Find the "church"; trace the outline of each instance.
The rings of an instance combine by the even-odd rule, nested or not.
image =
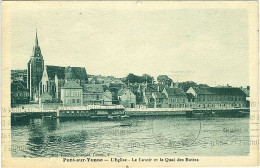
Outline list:
[[[39,98],[43,93],[48,94],[52,97],[53,101],[58,102],[62,101],[61,100],[61,87],[62,87],[69,81],[75,81],[81,86],[88,83],[88,79],[86,71],[84,67],[63,67],[59,66],[45,65],[44,62],[43,55],[42,55],[38,40],[37,29],[36,31],[35,44],[32,51],[32,54],[28,63],[27,70],[27,87],[29,90],[30,101],[38,102]]]

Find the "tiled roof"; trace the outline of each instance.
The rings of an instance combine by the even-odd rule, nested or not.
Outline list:
[[[167,92],[169,97],[176,96],[186,96],[186,94],[183,89],[179,88],[171,88],[167,87],[165,88]]]
[[[102,86],[104,91],[108,91],[107,90],[109,91],[109,87],[107,85],[103,84]]]
[[[62,88],[66,88],[77,89],[81,89],[82,88],[77,82],[73,81],[70,81],[66,83]]]
[[[207,94],[224,95],[238,95],[245,96],[245,93],[239,88],[231,88],[227,87],[229,88],[219,87],[192,87],[197,94]]]
[[[246,95],[248,98],[250,95],[250,91],[244,88],[241,88],[241,89]]]
[[[86,84],[82,87],[84,88],[84,92],[89,93],[103,93],[104,91],[102,84]]]
[[[109,86],[110,87],[122,87],[124,85],[120,83],[115,83],[111,82]]]
[[[123,88],[119,90],[117,95],[120,96],[121,96],[129,89]]]

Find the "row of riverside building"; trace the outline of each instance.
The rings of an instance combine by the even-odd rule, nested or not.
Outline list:
[[[44,61],[38,41],[37,32],[36,33],[35,44],[33,48],[31,57],[28,63],[27,70],[12,71],[11,98],[11,104],[23,104],[31,102],[37,102],[42,106],[43,104],[52,103],[62,104],[62,106],[75,106],[98,105],[109,105],[120,104],[127,108],[203,108],[235,108],[239,107],[243,108],[247,106],[247,102],[246,97],[248,96],[244,91],[239,88],[227,87],[190,87],[186,92],[176,84],[175,85],[167,86],[161,83],[138,83],[125,85],[120,79],[112,79],[110,78],[102,84],[95,82],[97,79],[90,79],[86,72],[86,69],[82,67],[66,67],[46,65],[45,66]]]

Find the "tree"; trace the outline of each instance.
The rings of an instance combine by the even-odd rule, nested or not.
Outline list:
[[[130,73],[126,78],[125,82],[126,84],[131,83],[140,83],[141,79],[141,77],[133,74],[134,73]]]
[[[157,78],[158,83],[164,84],[165,85],[170,86],[173,81],[173,80],[166,75],[159,75]]]
[[[132,73],[129,73],[127,77],[126,77],[124,81],[126,84],[131,83],[143,83],[147,82],[148,83],[153,83],[154,79],[153,81],[153,77],[148,74],[144,74],[141,76],[136,75]]]
[[[206,84],[197,84],[196,82],[190,81],[185,81],[187,82],[183,82],[179,83],[179,87],[183,89],[185,92],[191,87],[198,87],[196,86],[201,87],[210,87]]]
[[[141,77],[141,79],[143,82],[152,83],[154,82],[154,78],[148,74],[143,74]]]

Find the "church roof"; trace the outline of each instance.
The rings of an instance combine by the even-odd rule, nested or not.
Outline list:
[[[85,68],[79,67],[68,67],[54,66],[48,66],[50,65],[46,66],[47,70],[48,76],[50,79],[54,79],[56,74],[59,79],[74,79],[87,80],[87,74]]]
[[[55,66],[46,66],[47,70],[46,68],[48,76],[50,79],[54,79],[56,74],[58,75],[56,76],[60,79],[64,79],[65,77],[65,67]]]
[[[68,79],[74,79],[87,80],[87,76],[86,69],[82,67],[66,67],[65,70],[65,78],[67,77],[67,73],[69,74]]]

